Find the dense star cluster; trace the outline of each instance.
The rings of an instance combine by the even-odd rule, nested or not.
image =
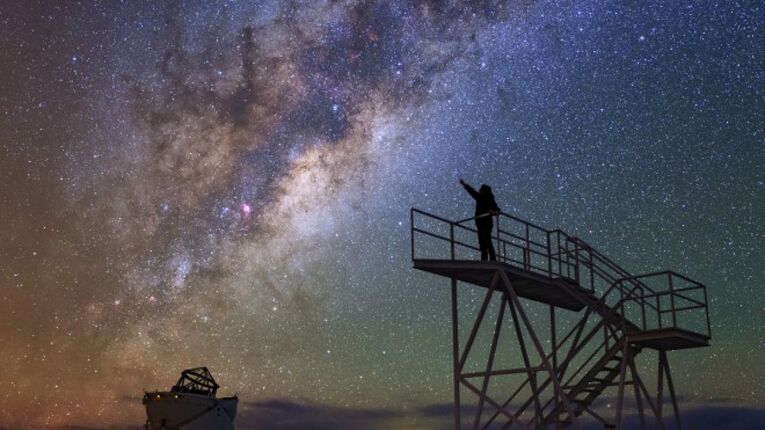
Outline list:
[[[4,378],[0,401],[0,428],[139,426],[144,420],[140,400],[144,389],[169,388],[182,368],[208,365],[223,388],[252,404],[291,407],[305,403],[360,427],[365,413],[398,425],[437,428],[451,392],[448,292],[440,280],[410,270],[409,208],[418,207],[456,220],[472,216],[471,202],[457,182],[490,183],[503,210],[548,227],[560,227],[581,236],[634,272],[673,268],[707,284],[710,294],[713,347],[672,356],[684,403],[747,406],[765,403],[765,376],[758,370],[765,357],[765,56],[765,9],[755,2],[658,1],[189,1],[169,2],[11,2],[0,5],[0,355]]]

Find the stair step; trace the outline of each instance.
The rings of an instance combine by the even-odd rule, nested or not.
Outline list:
[[[610,382],[610,379],[593,378],[584,385],[585,387],[592,386],[596,386],[600,385],[601,382]],[[576,389],[581,383],[580,381],[580,383],[572,385],[567,385],[561,387],[564,389]]]

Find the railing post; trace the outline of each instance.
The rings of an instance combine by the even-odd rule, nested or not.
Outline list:
[[[592,255],[592,249],[588,249],[589,259],[590,279],[590,289],[593,293],[594,291],[595,275],[594,271]]]
[[[455,260],[455,248],[454,227],[454,223],[450,221],[450,256],[451,260]]]
[[[496,239],[497,243],[496,252],[499,253],[501,248],[500,230],[500,226],[499,221],[500,217],[498,213],[497,215],[493,215],[496,217]],[[502,259],[499,261],[504,261],[505,259],[504,250],[503,252]]]
[[[571,270],[570,265],[568,262],[569,259],[567,250],[565,248],[566,246],[561,244],[561,233],[558,231],[556,240],[557,244],[557,248],[559,268],[561,275],[564,273],[563,268],[565,267],[566,271],[565,272],[567,278],[571,279]]]
[[[554,253],[556,256],[557,266],[557,274],[562,277],[564,276],[563,266],[563,253],[561,249],[560,242],[560,231],[550,232],[555,235],[550,237],[555,241],[554,245]],[[566,277],[568,277],[567,272],[566,273]]]
[[[702,285],[702,287],[704,294],[704,305],[705,303],[704,310],[706,315],[707,329],[707,334],[711,339],[711,327],[710,323],[708,307],[708,303],[706,287]]]
[[[524,269],[529,270],[530,264],[530,253],[529,230],[529,225],[525,223],[525,242],[526,240],[524,251]]]
[[[647,330],[646,312],[645,305],[646,307],[645,298],[645,292],[643,288],[641,286],[640,290],[641,294],[641,306],[642,312],[643,330]]]
[[[669,282],[670,298],[671,312],[672,310],[672,317],[673,327],[677,328],[676,309],[674,298],[674,293],[672,276],[671,272],[667,272],[668,282]]]
[[[410,208],[410,230],[411,252],[411,257],[413,261],[415,258],[415,251],[414,230],[414,208]]]
[[[579,253],[579,245],[578,241],[574,241],[575,249],[574,251],[575,255],[574,260],[575,258],[575,267],[574,265],[575,273],[575,278],[577,285],[580,285],[580,274]]]
[[[561,236],[563,235],[559,231],[557,236],[558,236],[557,240],[558,244],[559,260],[559,267],[562,273],[564,251],[565,249],[565,257],[566,277],[571,279],[571,266],[569,262],[570,258],[568,252],[568,244],[561,244]]]
[[[550,240],[550,232],[546,230],[546,250],[548,262],[548,276],[552,278],[552,257]]]
[[[660,304],[661,303],[660,298],[660,294],[656,292],[655,292],[657,313],[658,319],[658,328],[662,328],[663,324],[662,323],[662,314]]]

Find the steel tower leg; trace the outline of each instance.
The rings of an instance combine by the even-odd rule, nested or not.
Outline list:
[[[537,383],[536,378],[536,371],[531,370],[532,366],[530,362],[523,335],[519,323],[518,315],[514,306],[509,304],[517,338],[519,342],[523,360],[525,366],[528,370],[527,374],[529,379],[532,392],[534,394],[535,418],[541,420],[542,416],[540,400],[539,400]]]
[[[654,414],[656,421],[653,428],[666,429],[662,414],[663,384],[663,374],[666,363],[666,357],[662,358],[662,352],[660,352],[659,366],[659,375],[657,383],[657,402],[654,404],[652,397],[641,378],[637,370],[633,348],[625,341],[622,350],[622,359],[620,365],[620,371],[618,388],[615,424],[616,428],[622,428],[622,422],[624,401],[625,385],[630,384],[633,386],[640,427],[642,429],[646,429],[644,401],[650,410]],[[632,381],[627,382],[626,377],[628,370]]]
[[[555,307],[551,305],[549,306],[550,316],[550,340],[552,347],[552,365],[553,369],[557,372],[559,371],[558,367],[557,340],[556,324],[555,323],[556,319],[555,314]],[[557,411],[559,400],[559,398],[556,393],[553,400],[553,409]],[[563,428],[562,423],[556,418],[555,429],[559,430]],[[560,377],[560,374],[557,375]]]
[[[637,372],[635,370],[635,376],[637,387],[641,390],[643,395],[645,396],[645,400],[648,405],[656,418],[656,426],[664,430],[666,430],[666,427],[663,421],[659,417],[658,409],[654,405],[650,395],[645,385]],[[633,360],[633,370],[635,365]]]
[[[630,371],[632,379],[632,383],[634,391],[640,423],[640,430],[645,430],[646,429],[644,413],[644,410],[641,398],[640,388],[638,382],[638,376],[635,365],[634,360],[634,356],[631,352],[629,361]]]
[[[484,403],[486,398],[490,379],[490,375],[492,370],[498,342],[504,316],[505,303],[507,299],[503,296],[500,303],[500,308],[497,319],[492,340],[490,352],[486,369],[486,375],[483,382],[477,412],[474,421],[474,430],[478,430],[480,427],[481,419],[483,412]]]
[[[459,324],[458,311],[457,288],[457,279],[451,278],[451,297],[452,307],[451,311],[452,323],[453,353],[453,373],[454,395],[454,411],[455,429],[460,430],[461,426],[461,418],[460,414],[461,410],[460,397],[460,385],[459,340]]]
[[[461,415],[460,390],[463,385],[478,396],[483,401],[498,409],[505,416],[512,419],[514,417],[502,407],[491,399],[483,392],[465,379],[462,372],[476,337],[499,281],[499,277],[495,274],[492,279],[490,286],[484,298],[483,302],[474,322],[469,336],[467,339],[464,349],[460,352],[458,333],[459,329],[458,322],[456,280],[453,280],[452,287],[452,302],[453,336],[454,372],[455,420],[455,429],[460,430],[462,424]],[[489,379],[491,370],[490,369],[485,372],[485,378]]]
[[[666,355],[666,351],[662,350],[659,353],[659,361],[660,373],[662,368],[662,366],[666,375],[670,396],[672,402],[675,419],[678,430],[682,430],[682,424],[673,382],[671,377],[670,368]]]

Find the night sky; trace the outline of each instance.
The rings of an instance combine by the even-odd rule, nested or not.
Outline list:
[[[683,406],[698,418],[710,409],[756,414],[765,402],[765,119],[765,7],[758,1],[329,1],[196,1],[172,2],[4,1],[0,6],[0,367],[0,428],[35,428],[137,426],[146,420],[140,400],[144,390],[169,389],[183,368],[208,365],[226,393],[239,393],[241,429],[284,413],[309,415],[352,428],[446,428],[452,387],[448,281],[410,269],[409,208],[415,206],[456,220],[472,216],[474,205],[457,180],[491,184],[501,209],[550,228],[560,227],[581,237],[634,273],[671,268],[707,284],[711,303],[712,347],[669,354]]]

